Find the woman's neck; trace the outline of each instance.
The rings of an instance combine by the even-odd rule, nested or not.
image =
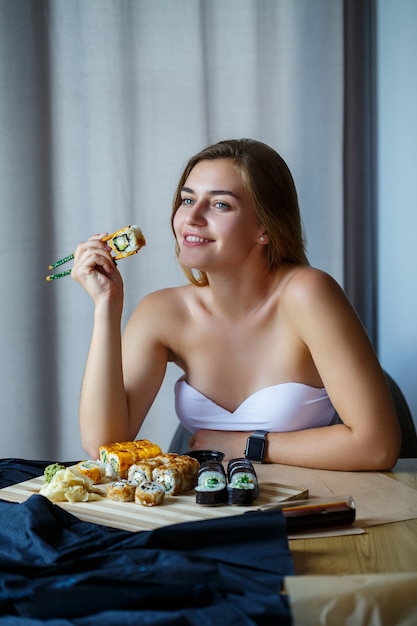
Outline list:
[[[236,321],[259,309],[268,299],[270,295],[274,292],[281,278],[281,270],[269,271],[265,268],[260,271],[239,271],[226,273],[224,272],[218,274],[214,273],[208,274],[208,278],[211,301],[211,307],[226,318],[230,318]]]

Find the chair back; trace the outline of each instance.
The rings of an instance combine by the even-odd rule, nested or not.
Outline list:
[[[415,424],[408,404],[402,391],[394,379],[386,372],[384,372],[389,386],[400,425],[402,437],[402,443],[399,458],[417,458],[417,437]]]

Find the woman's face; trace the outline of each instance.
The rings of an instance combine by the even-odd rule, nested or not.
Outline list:
[[[231,159],[202,160],[191,171],[181,191],[181,203],[174,217],[173,224],[179,247],[179,261],[183,266],[208,272],[240,265],[247,259],[262,253],[259,237],[263,234],[264,230],[258,219],[250,196],[244,184],[239,170]]]

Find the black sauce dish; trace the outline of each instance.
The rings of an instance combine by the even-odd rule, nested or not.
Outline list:
[[[185,454],[192,457],[198,460],[200,464],[206,461],[215,461],[222,462],[224,458],[225,454],[223,452],[214,450],[197,450],[193,451],[190,451]]]

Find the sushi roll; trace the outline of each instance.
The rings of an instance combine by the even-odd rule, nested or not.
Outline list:
[[[136,485],[126,480],[121,480],[108,484],[106,488],[106,492],[107,498],[114,501],[125,502],[130,502],[134,500],[135,492]]]
[[[138,460],[142,460],[152,458],[162,454],[162,450],[158,445],[153,443],[146,439],[141,439],[128,442],[127,447],[133,449]],[[122,444],[117,444],[123,447],[126,447],[126,443]]]
[[[173,462],[180,472],[182,477],[182,492],[186,492],[192,490],[196,486],[197,482],[197,477],[200,466],[200,464],[197,460],[187,456],[188,455],[178,455],[176,459]]]
[[[227,481],[226,474],[222,463],[215,461],[206,461],[201,464],[198,472],[197,481],[198,485],[213,485],[222,484],[226,485]]]
[[[202,463],[198,472],[197,480],[197,484],[195,488],[196,496],[196,503],[201,505],[212,506],[216,506],[227,503],[228,498],[226,473],[221,463],[214,461],[207,461]]]
[[[228,479],[228,500],[229,504],[241,506],[247,506],[251,505],[259,494],[259,487],[256,473],[252,463],[247,459],[233,459],[229,462],[227,471]]]
[[[231,459],[228,463],[227,468],[227,472],[228,480],[230,480],[230,476],[236,466],[238,466],[248,468],[254,470],[254,467],[251,461],[245,457],[239,457]]]
[[[137,485],[145,481],[152,481],[152,472],[154,465],[150,463],[146,462],[142,462],[131,466],[128,471],[128,480],[133,483]]]
[[[157,459],[160,464],[166,464],[177,463],[178,460],[181,459],[181,455],[180,455],[176,453],[164,453],[159,455],[158,455]]]
[[[243,474],[247,474],[249,482],[255,481],[257,484],[257,477],[255,469],[253,463],[248,459],[236,458],[229,461],[227,468],[227,476],[230,483],[237,475]]]
[[[137,253],[140,249],[146,245],[145,239],[141,229],[136,225],[132,226],[128,226],[108,236],[103,238],[103,241],[107,241],[108,244],[115,253],[114,259],[120,259]]]
[[[86,476],[92,480],[94,484],[99,484],[105,480],[105,468],[104,464],[99,461],[88,460],[80,462],[76,465],[76,469],[82,474]]]
[[[256,498],[256,487],[254,483],[246,482],[237,482],[228,483],[227,489],[228,491],[228,500],[229,504],[239,506],[251,506]]]
[[[185,454],[186,464],[186,469],[184,474],[185,478],[184,490],[189,491],[193,489],[197,485],[198,479],[198,473],[200,468],[200,464],[198,460],[191,457],[187,457]]]
[[[135,494],[134,498],[136,503],[141,505],[150,507],[162,504],[165,496],[165,490],[162,484],[151,481],[145,481],[135,487]]]
[[[104,445],[99,448],[99,459],[105,466],[107,475],[123,479],[127,478],[129,467],[139,462],[158,456],[162,452],[159,446],[147,440],[137,440],[128,442],[119,442],[107,445]]]
[[[128,471],[131,466],[136,463],[136,457],[133,450],[127,449],[117,449],[119,450],[110,451],[109,456],[109,464],[111,468],[112,474],[121,479],[126,479],[128,475]]]
[[[154,468],[152,472],[152,481],[162,485],[165,491],[166,495],[179,495],[183,490],[183,477],[180,469],[174,463],[167,464],[162,464]]]

